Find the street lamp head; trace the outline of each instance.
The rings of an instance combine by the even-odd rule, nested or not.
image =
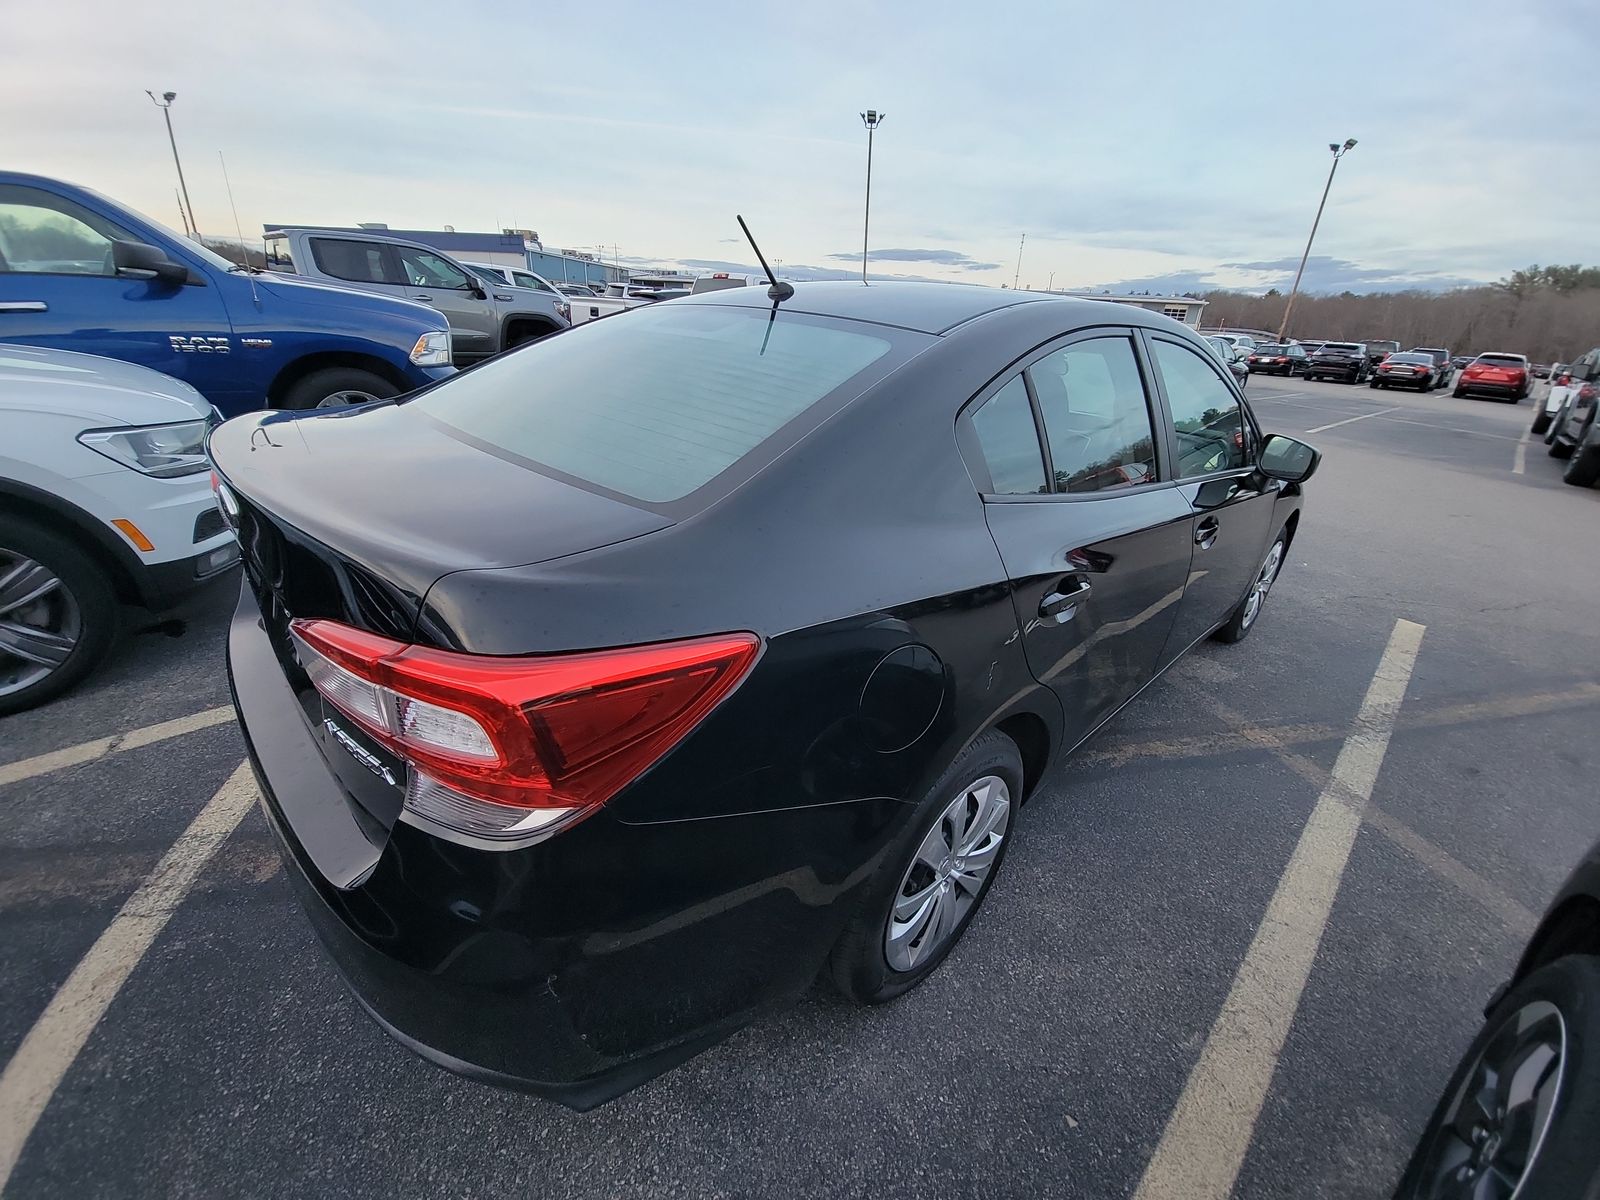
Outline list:
[[[860,115],[865,127],[870,130],[874,129],[879,125],[886,115],[886,113],[879,113],[878,111],[870,109]]]
[[[159,100],[153,91],[146,89],[146,93],[155,105],[159,107],[169,107],[176,97],[176,93],[172,91],[164,92]]]
[[[1351,138],[1346,140],[1342,148],[1347,151],[1357,145],[1357,139]]]
[[[170,103],[175,100],[176,93],[172,91],[163,92],[163,98],[166,102]]]
[[[1330,143],[1329,146],[1330,151],[1337,154],[1339,151],[1339,145],[1336,143]]]

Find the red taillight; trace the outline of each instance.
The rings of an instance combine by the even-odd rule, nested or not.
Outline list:
[[[523,658],[479,656],[410,645],[326,620],[294,620],[290,626],[309,676],[321,695],[378,742],[411,765],[405,812],[426,826],[439,826],[488,841],[519,839],[570,825],[600,806],[657,762],[715,707],[747,674],[760,649],[757,636],[740,633],[632,648]]]
[[[1571,378],[1569,374],[1563,373],[1555,378],[1555,386],[1568,386],[1571,382]]]
[[[1595,400],[1600,393],[1592,383],[1586,383],[1577,391],[1577,400],[1587,402]]]
[[[1276,364],[1285,364],[1289,361],[1287,357],[1278,357],[1275,361]]]

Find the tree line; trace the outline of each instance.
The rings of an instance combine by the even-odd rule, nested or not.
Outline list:
[[[1301,295],[1296,299],[1288,336],[1302,340],[1396,340],[1405,348],[1422,345],[1446,347],[1459,356],[1494,351],[1521,353],[1538,362],[1569,361],[1600,344],[1600,267],[1531,265],[1493,284],[1444,292],[1412,291],[1361,294]],[[1274,289],[1261,296],[1224,290],[1198,294],[1209,303],[1204,315],[1205,326],[1248,327],[1276,332],[1284,315],[1288,297]]]

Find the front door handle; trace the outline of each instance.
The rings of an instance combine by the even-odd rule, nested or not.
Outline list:
[[[1196,526],[1194,534],[1194,539],[1197,546],[1202,549],[1209,549],[1216,541],[1220,528],[1219,523],[1215,517],[1207,517]]]
[[[433,299],[430,295],[423,294],[419,295],[415,295],[411,298],[415,300],[426,303],[433,303]]]
[[[48,310],[47,304],[42,301],[13,301],[11,302],[0,302],[0,312],[44,312]]]
[[[1040,602],[1039,617],[1053,620],[1059,624],[1069,621],[1076,615],[1079,604],[1088,598],[1093,586],[1086,580],[1069,577],[1061,582],[1067,586],[1046,595]]]

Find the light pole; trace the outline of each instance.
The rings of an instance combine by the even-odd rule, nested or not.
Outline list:
[[[1019,243],[1019,252],[1016,271],[1014,275],[1013,290],[1017,290],[1020,278],[1020,270],[1025,244],[1026,235],[1024,232]]]
[[[1334,155],[1328,178],[1294,282],[1277,336],[1278,343],[1282,343],[1285,337],[1302,277],[1339,161],[1343,156],[1357,144],[1356,138],[1349,138],[1341,145],[1330,142],[1329,149]]]
[[[181,189],[184,204],[187,208],[188,231],[195,240],[199,240],[200,236],[187,190],[177,150],[170,117],[170,107],[176,96],[176,92],[168,91],[163,93],[159,100],[152,91],[147,89],[146,93],[157,107],[162,109],[165,119]]]
[[[866,192],[864,218],[862,275],[864,284],[867,283],[868,246],[870,222],[870,196],[873,138],[876,129],[887,114],[870,109],[860,114],[868,135],[868,148],[866,178]]]

